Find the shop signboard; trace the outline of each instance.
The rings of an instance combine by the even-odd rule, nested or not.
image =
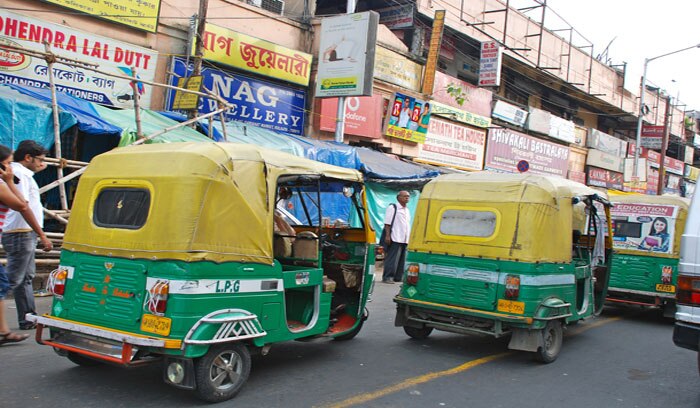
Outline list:
[[[435,82],[432,97],[435,101],[478,115],[490,118],[492,109],[491,106],[493,94],[490,90],[477,87],[465,81],[450,76],[444,73],[437,71],[435,74]],[[450,86],[460,90],[461,97],[459,101],[447,91]]]
[[[381,138],[383,105],[384,98],[380,95],[376,95],[368,97],[346,97],[345,120],[345,133],[348,134],[372,138]],[[320,100],[320,120],[319,129],[323,131],[335,131],[336,127],[336,122],[338,98],[325,98]]]
[[[664,168],[665,172],[671,173],[679,175],[683,175],[685,165],[683,161],[667,156],[665,156],[664,161]],[[651,166],[658,169],[661,159],[661,154],[653,150],[647,150],[646,155],[648,159]]]
[[[641,135],[641,146],[646,148],[655,149],[662,149],[662,142],[664,131],[664,126],[643,125]]]
[[[528,111],[515,106],[500,100],[497,100],[493,108],[491,115],[494,118],[523,127],[524,127],[528,117]]]
[[[206,67],[202,69],[203,86],[230,103],[232,107],[225,112],[226,120],[233,120],[252,124],[266,129],[298,135],[302,135],[304,131],[304,115],[306,104],[306,91],[295,89],[245,76],[240,74],[213,68]],[[192,62],[188,65],[182,58],[174,58],[171,69],[175,75],[170,78],[170,85],[176,85],[178,77],[190,76],[193,69]],[[218,110],[218,102],[210,98],[200,98],[198,110],[202,114]],[[166,110],[173,110],[175,92],[170,91],[166,103]]]
[[[614,234],[613,249],[632,250],[647,253],[652,251],[656,254],[668,254],[673,253],[674,233],[679,212],[678,207],[671,205],[624,203],[614,203],[611,212]]]
[[[605,169],[589,166],[587,169],[587,184],[593,186],[602,187],[610,189],[616,189],[622,191],[623,189],[623,173],[613,172]]]
[[[466,170],[483,170],[483,164],[486,134],[485,130],[471,128],[432,117],[424,144],[420,145],[420,150],[416,160],[432,164],[447,165]]]
[[[586,173],[581,171],[571,170],[570,171],[569,169],[567,178],[574,181],[584,184],[586,183]]]
[[[484,128],[488,128],[491,124],[491,120],[489,117],[485,117],[478,115],[435,101],[431,101],[430,103],[432,107],[431,111],[433,115],[443,117],[473,126]]]
[[[81,1],[71,0],[43,0],[45,1],[90,15],[138,29],[154,33],[157,32],[158,19],[161,1],[159,0],[122,0],[118,1],[106,0],[85,0]]]
[[[429,102],[396,92],[390,107],[385,134],[390,137],[398,138],[418,143],[424,143],[428,129],[431,115]]]
[[[699,148],[700,148],[700,134],[696,133],[694,133],[693,138],[693,145]]]
[[[687,179],[693,182],[697,182],[698,179],[700,175],[700,168],[695,167],[687,165],[685,166],[684,177]]]
[[[379,13],[380,18],[378,22],[393,30],[407,28],[414,28],[414,4],[404,4],[390,7],[382,8],[375,11]]]
[[[137,78],[149,81],[154,81],[158,53],[151,50],[120,41],[41,20],[24,16],[0,9],[0,42],[5,44],[41,52],[45,51],[42,41],[49,41],[53,51],[65,57],[97,65],[100,70],[114,74],[131,76],[133,67],[137,68]],[[67,93],[77,98],[104,105],[119,107],[133,107],[133,92],[131,81],[112,77],[83,69],[57,63],[52,67],[57,91]],[[13,84],[41,88],[49,88],[48,65],[44,59],[0,49],[0,84]],[[138,89],[142,106],[149,107],[152,87],[139,82]]]
[[[569,143],[575,143],[574,125],[572,122],[556,116],[546,111],[539,109],[530,107],[527,125],[528,129],[534,131],[544,134],[556,139]]]
[[[693,164],[694,160],[694,151],[695,149],[691,146],[685,146],[684,155],[684,162],[687,164]]]
[[[616,157],[624,157],[628,147],[628,143],[622,140],[602,132],[596,129],[591,128],[588,137],[587,143],[588,147],[595,149]]]
[[[659,173],[658,170],[650,167],[647,167],[647,175],[646,194],[652,195],[656,195],[658,190]]]
[[[394,84],[406,89],[418,92],[420,88],[422,76],[422,66],[408,59],[400,54],[380,46],[376,46],[375,53],[374,78]]]
[[[480,87],[485,86],[491,86],[496,87],[500,85],[502,58],[502,51],[503,49],[498,41],[494,40],[490,40],[481,42],[480,53],[480,64],[478,84]]]
[[[634,169],[635,158],[624,158],[624,181],[625,183],[637,181],[642,182],[646,182],[647,173],[646,171],[647,167],[647,163],[646,158],[639,158],[639,170],[638,174],[635,174]]]
[[[357,96],[372,96],[374,62],[379,14],[373,11],[322,18],[318,62],[318,69],[316,79],[316,97]]]
[[[574,143],[578,146],[584,147],[586,146],[587,138],[587,129],[584,127],[579,126],[575,126],[574,131]]]
[[[602,151],[594,149],[589,149],[586,162],[587,165],[601,168],[609,170],[618,173],[622,174],[624,171],[624,162],[622,157],[602,152]]]
[[[518,163],[525,162],[528,166],[528,171],[535,174],[556,175],[565,178],[567,174],[570,149],[566,146],[546,141],[505,128],[489,129],[486,152],[485,165],[486,169],[509,172],[519,172]]]
[[[222,27],[206,23],[203,38],[203,58],[208,60],[264,76],[304,86],[308,85],[310,79],[312,56],[306,53],[288,48],[257,38],[250,36]],[[194,43],[191,52],[194,56]]]

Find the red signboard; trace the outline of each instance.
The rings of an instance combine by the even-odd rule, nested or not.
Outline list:
[[[603,187],[611,189],[623,190],[623,174],[595,167],[588,167],[587,172],[587,184],[593,186]]]
[[[528,172],[537,174],[554,175],[566,177],[568,172],[569,147],[549,142],[508,129],[489,129],[485,164],[487,168],[509,172],[518,172],[517,164],[524,159],[529,164]]]
[[[381,95],[375,95],[370,97],[350,97],[346,98],[345,124],[345,133],[348,134],[372,138],[380,138],[381,134],[383,99]],[[325,131],[335,131],[338,100],[337,98],[323,98],[321,101],[321,113],[319,129]]]
[[[461,80],[447,75],[438,71],[435,75],[433,97],[434,100],[468,112],[491,118],[491,105],[493,93],[486,89],[480,88]],[[447,93],[447,89],[448,85],[452,85],[461,89],[462,93],[467,94],[464,98],[464,103],[460,105],[453,96]]]

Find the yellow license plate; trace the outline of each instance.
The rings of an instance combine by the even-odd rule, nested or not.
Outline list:
[[[157,334],[165,336],[169,335],[171,328],[171,319],[169,318],[147,314],[142,316],[141,329],[143,331]]]
[[[512,301],[501,299],[498,300],[497,309],[498,311],[507,313],[516,314],[524,314],[525,302]]]
[[[656,284],[656,291],[671,293],[675,293],[676,292],[676,288],[674,285],[666,284]]]

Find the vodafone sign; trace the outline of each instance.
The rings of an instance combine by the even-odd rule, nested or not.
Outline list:
[[[381,138],[381,127],[383,108],[383,98],[379,95],[375,95],[370,97],[346,97],[345,124],[345,133],[348,134],[372,138]],[[337,98],[325,98],[321,100],[321,112],[319,129],[323,131],[335,131],[338,100]]]

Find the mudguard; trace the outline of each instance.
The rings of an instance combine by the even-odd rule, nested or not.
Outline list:
[[[183,340],[182,345],[183,349],[188,357],[197,357],[203,355],[208,350],[208,346],[215,344],[234,341],[249,341],[256,346],[260,347],[264,345],[263,337],[267,335],[256,315],[245,310],[241,309],[226,309],[213,312],[203,317],[193,325]]]

